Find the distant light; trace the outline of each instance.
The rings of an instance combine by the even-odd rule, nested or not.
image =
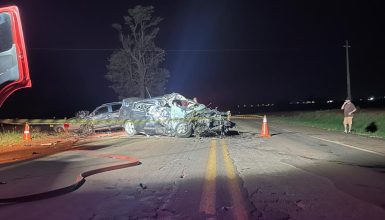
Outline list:
[[[301,103],[297,101],[296,104],[300,104]]]
[[[313,104],[317,103],[315,101],[311,101],[312,105]]]
[[[271,106],[274,106],[274,104],[271,104]]]
[[[250,107],[254,107],[251,103]]]
[[[238,108],[240,108],[240,105],[237,105]]]
[[[245,104],[242,106],[245,108],[248,106]]]
[[[328,100],[325,102],[329,104],[334,102],[334,100]]]
[[[368,101],[374,101],[375,99],[373,96],[371,97],[370,98],[369,96]]]

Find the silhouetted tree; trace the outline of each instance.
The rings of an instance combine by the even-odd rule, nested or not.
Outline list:
[[[116,24],[111,25],[119,32],[119,38],[123,48],[113,52],[109,59],[109,63],[107,67],[108,71],[106,78],[112,82],[111,88],[122,98],[135,96],[146,98],[146,87],[152,95],[160,95],[164,93],[169,74],[168,70],[160,67],[165,59],[165,51],[155,45],[154,41],[159,31],[158,25],[163,19],[159,17],[153,18],[152,14],[154,10],[153,6],[144,7],[139,5],[134,8],[128,10],[128,16],[123,17],[125,21],[124,25]]]

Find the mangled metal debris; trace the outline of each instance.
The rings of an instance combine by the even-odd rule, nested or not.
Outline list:
[[[221,112],[215,109],[211,109],[204,105],[192,100],[188,99],[177,93],[172,93],[162,96],[148,99],[128,98],[123,100],[120,111],[119,118],[122,122],[122,125],[128,135],[133,135],[141,133],[148,135],[164,135],[180,137],[189,137],[193,135],[197,136],[212,135],[224,135],[236,124],[230,121],[230,112]]]

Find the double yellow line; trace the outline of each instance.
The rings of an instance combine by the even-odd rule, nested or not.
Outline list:
[[[205,213],[207,218],[205,219],[216,219],[216,187],[217,165],[217,140],[212,138],[210,145],[210,149],[208,158],[207,167],[204,185],[200,205],[200,213]],[[234,219],[248,219],[248,214],[245,208],[239,183],[236,175],[234,166],[229,155],[228,147],[223,138],[220,142],[226,173],[228,190],[232,201],[234,214]]]

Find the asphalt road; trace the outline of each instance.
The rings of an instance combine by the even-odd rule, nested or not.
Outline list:
[[[88,143],[81,143],[72,150],[38,159],[0,167],[0,199],[27,195],[44,192],[73,184],[80,172],[127,163],[126,158],[134,157],[141,161],[140,165],[100,173],[87,177],[85,183],[77,190],[58,196],[28,202],[0,205],[0,219],[207,219],[385,219],[385,141],[309,128],[275,124],[270,124],[271,138],[259,138],[257,134],[261,127],[257,120],[237,120],[239,134],[223,138],[193,138],[183,139],[167,137],[147,137],[143,136],[129,137],[101,138]]]

